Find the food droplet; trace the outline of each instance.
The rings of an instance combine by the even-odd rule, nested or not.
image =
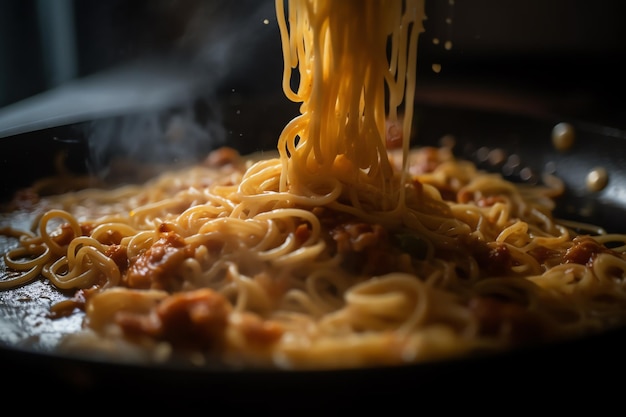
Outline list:
[[[432,40],[433,44],[438,45],[440,42],[439,38],[433,38]]]
[[[519,156],[515,154],[513,154],[508,157],[506,162],[503,166],[502,169],[502,173],[506,176],[512,175],[519,166],[521,162]]]
[[[446,41],[444,44],[444,48],[447,50],[451,50],[452,48],[452,42],[450,41]]]
[[[505,161],[507,157],[506,152],[502,149],[497,148],[490,151],[488,156],[489,162],[493,165],[497,165],[501,164]]]
[[[553,146],[559,151],[564,151],[568,150],[573,146],[575,138],[575,134],[573,126],[568,123],[562,122],[554,126],[552,132],[552,138]]]
[[[529,167],[525,167],[520,170],[520,176],[521,180],[528,182],[532,180],[533,180],[534,176],[533,172]]]
[[[432,64],[432,69],[435,73],[439,73],[441,70],[441,65],[439,64]]]
[[[589,191],[596,192],[601,190],[605,188],[608,183],[608,174],[605,168],[601,167],[598,167],[591,170],[587,175],[586,184]]]
[[[489,152],[490,152],[489,148],[485,147],[482,147],[477,150],[477,155],[476,155],[479,162],[483,162],[487,160],[489,156]]]
[[[512,154],[508,157],[507,162],[507,164],[511,165],[512,167],[516,167],[520,165],[521,162],[520,157],[516,154]]]

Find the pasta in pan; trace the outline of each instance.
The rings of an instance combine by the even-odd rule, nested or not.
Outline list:
[[[410,148],[418,36],[423,30],[423,0],[387,1],[357,1],[289,0],[287,7],[279,0],[276,5],[284,56],[284,88],[287,98],[302,103],[300,115],[286,125],[278,140],[277,152],[245,155],[227,147],[214,150],[201,165],[164,173],[142,185],[130,185],[111,190],[88,189],[40,199],[35,231],[22,231],[7,227],[1,231],[17,240],[16,246],[4,256],[7,269],[16,273],[0,283],[6,290],[42,276],[58,289],[76,291],[70,299],[52,305],[51,312],[59,317],[84,309],[84,331],[66,336],[59,347],[62,351],[106,355],[123,360],[158,362],[180,357],[200,366],[215,360],[234,366],[255,366],[291,369],[321,369],[405,364],[513,347],[588,334],[623,323],[626,316],[624,287],[626,235],[585,233],[553,217],[553,198],[564,190],[556,177],[545,186],[518,185],[454,157],[451,146]],[[290,87],[297,78],[297,91]]]

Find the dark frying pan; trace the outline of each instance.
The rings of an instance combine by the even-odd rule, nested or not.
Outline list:
[[[161,410],[227,406],[229,410],[246,407],[294,412],[346,408],[359,403],[387,403],[393,405],[435,402],[430,393],[443,392],[454,396],[464,392],[515,399],[520,389],[540,393],[563,384],[585,384],[604,377],[605,370],[626,370],[622,355],[626,345],[626,329],[617,329],[586,338],[481,357],[458,359],[392,368],[301,372],[232,370],[216,368],[193,369],[175,364],[149,367],[62,356],[45,350],[64,330],[81,325],[77,320],[52,321],[46,318],[47,307],[55,294],[46,284],[37,281],[32,285],[0,294],[0,393],[30,394],[54,406],[77,399],[99,401],[97,407],[119,407],[113,398],[133,398],[147,409]],[[496,110],[455,103],[419,99],[415,114],[415,143],[421,145],[439,145],[442,137],[450,135],[456,139],[456,155],[472,160],[484,169],[500,172],[513,181],[536,182],[547,169],[564,180],[567,188],[564,196],[559,199],[556,214],[567,219],[595,223],[615,232],[626,232],[626,222],[622,221],[626,208],[625,132],[617,129],[548,115],[526,114],[518,111]],[[220,107],[225,129],[219,132],[208,129],[212,106],[198,99],[189,105],[117,115],[90,116],[84,120],[57,120],[49,125],[14,126],[0,135],[1,197],[5,202],[19,188],[55,171],[51,156],[60,152],[66,155],[66,165],[77,174],[97,169],[103,179],[114,181],[106,166],[112,159],[134,151],[123,140],[113,141],[108,154],[95,155],[94,137],[104,140],[101,132],[124,138],[126,126],[167,126],[171,118],[183,113],[216,141],[192,147],[194,152],[186,155],[174,153],[172,148],[157,160],[137,160],[137,166],[157,166],[193,162],[209,150],[225,142],[245,153],[261,149],[275,149],[275,141],[284,124],[297,110],[282,98],[266,101],[262,107],[256,100],[236,101],[231,95]],[[570,122],[577,137],[572,147],[565,151],[556,150],[552,142],[552,129],[558,122]],[[586,175],[596,167],[603,167],[609,174],[608,186],[598,191],[590,191],[586,185]],[[497,159],[484,157],[494,150],[504,157]],[[506,163],[512,156],[519,162],[513,166]],[[132,175],[146,175],[145,171],[135,170]]]

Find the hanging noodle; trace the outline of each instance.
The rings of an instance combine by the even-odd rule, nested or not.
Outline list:
[[[57,317],[85,310],[84,330],[67,335],[57,349],[70,352],[108,355],[118,359],[160,361],[181,357],[200,365],[215,360],[232,365],[301,369],[397,365],[519,346],[583,335],[625,322],[626,236],[605,233],[597,236],[577,234],[571,224],[557,222],[552,216],[553,198],[564,190],[556,178],[544,187],[521,187],[453,157],[450,148],[408,148],[413,109],[418,35],[423,31],[423,0],[387,1],[276,0],[276,9],[284,56],[284,90],[288,99],[301,103],[300,114],[288,123],[278,139],[278,153],[242,156],[227,147],[213,151],[202,165],[165,173],[141,185],[105,190],[88,189],[41,199],[36,233],[6,228],[1,231],[17,243],[5,256],[7,272],[0,288],[14,288],[42,276],[57,288],[76,290],[73,297],[50,307]],[[388,150],[388,126],[402,126],[401,149]]]

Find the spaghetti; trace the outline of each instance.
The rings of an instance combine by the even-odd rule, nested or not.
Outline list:
[[[387,1],[289,0],[287,7],[279,0],[275,1],[284,55],[284,88],[287,98],[302,103],[300,115],[287,124],[279,137],[277,152],[243,156],[228,148],[215,149],[202,164],[163,174],[143,184],[108,190],[87,189],[40,199],[35,232],[5,228],[1,232],[16,239],[16,246],[5,255],[6,267],[16,275],[0,283],[1,289],[23,285],[41,275],[58,289],[76,291],[70,299],[52,305],[51,312],[59,316],[84,311],[84,331],[67,335],[58,348],[70,352],[149,362],[183,358],[199,366],[215,360],[235,366],[277,367],[287,369],[320,369],[405,364],[584,335],[625,322],[626,235],[582,233],[553,217],[553,198],[564,190],[555,177],[544,186],[516,185],[453,156],[451,148],[409,148],[418,35],[423,29],[423,0]]]

